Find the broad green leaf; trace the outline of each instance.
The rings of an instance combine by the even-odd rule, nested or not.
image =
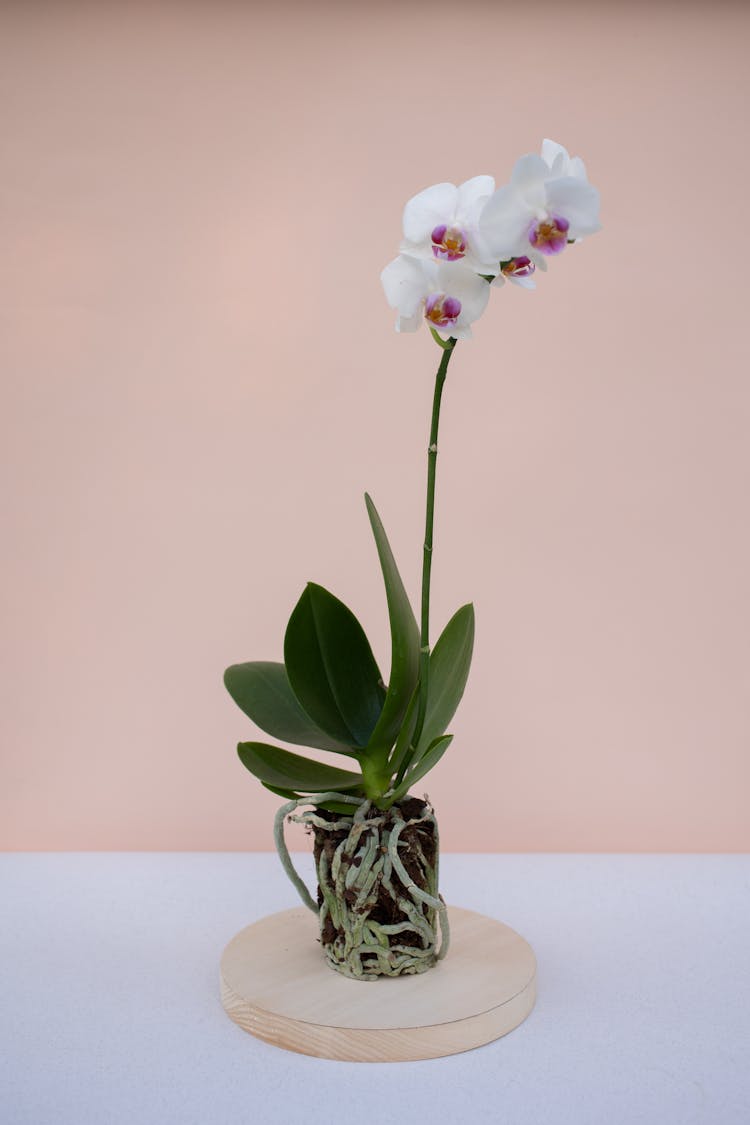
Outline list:
[[[299,799],[300,795],[294,791],[282,788],[263,782],[264,787],[274,794],[287,800]]]
[[[353,613],[338,599],[316,583],[308,583],[290,618],[285,635],[284,654],[287,673],[293,691],[305,712],[332,738],[351,747],[365,747],[381,713],[385,696],[384,685],[365,633]]]
[[[415,761],[421,756],[419,751],[425,751],[436,738],[444,733],[455,713],[464,692],[470,668],[474,642],[475,620],[473,604],[467,604],[458,610],[445,627],[430,656],[427,704],[424,723],[418,745]]]
[[[392,803],[400,799],[407,794],[410,788],[414,784],[434,767],[448,748],[453,739],[453,735],[444,735],[432,743],[413,769],[406,774],[403,780],[389,799]]]
[[[292,690],[284,665],[280,663],[259,661],[233,665],[227,669],[224,675],[224,683],[230,695],[244,713],[249,716],[258,727],[274,737],[290,743],[353,755],[350,744],[341,743],[321,730],[303,710]]]
[[[368,743],[368,752],[375,757],[387,757],[400,730],[418,678],[420,639],[418,627],[383,526],[371,498],[366,493],[365,501],[377,549],[385,586],[391,633],[391,672],[386,696],[381,715]]]
[[[278,790],[306,793],[330,791],[346,791],[360,787],[362,783],[361,774],[336,768],[301,756],[271,745],[255,742],[238,744],[238,754],[244,766],[264,784]]]
[[[392,772],[397,775],[406,760],[408,770],[416,765],[434,740],[443,733],[453,717],[464,691],[470,666],[474,635],[474,608],[470,604],[461,608],[448,623],[430,656],[428,698],[423,729],[417,747],[411,745],[418,709],[418,685],[411,701],[391,759]]]

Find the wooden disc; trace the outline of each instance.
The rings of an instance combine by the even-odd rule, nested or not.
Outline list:
[[[412,1061],[459,1053],[493,1041],[517,1027],[533,1009],[536,993],[536,961],[531,947],[521,936],[499,921],[466,909],[450,908],[451,944],[446,959],[422,974],[364,982],[347,978],[327,965],[319,943],[317,918],[308,910],[300,907],[270,915],[240,931],[226,947],[221,960],[220,982],[222,1003],[229,1017],[251,1034],[275,1045],[304,1054],[346,1061]]]

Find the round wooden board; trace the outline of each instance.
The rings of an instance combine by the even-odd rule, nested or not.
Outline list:
[[[317,918],[303,906],[265,917],[236,934],[222,955],[220,977],[222,1005],[232,1020],[253,1035],[275,1045],[304,1054],[345,1061],[415,1061],[463,1052],[493,1041],[517,1027],[532,1010],[536,995],[536,961],[531,947],[520,935],[499,921],[465,909],[449,908],[451,943],[447,957],[425,973],[397,978],[380,977],[371,982],[354,981],[329,968],[320,949]]]

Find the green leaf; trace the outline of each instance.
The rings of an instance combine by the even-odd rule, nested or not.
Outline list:
[[[374,757],[387,757],[400,730],[418,678],[420,640],[418,627],[383,526],[371,498],[365,493],[366,505],[378,553],[386,591],[392,644],[390,679],[382,712],[367,747]]]
[[[475,630],[475,618],[473,604],[467,604],[459,609],[447,624],[430,655],[428,693],[425,719],[414,761],[420,759],[420,750],[426,750],[437,737],[443,734],[453,718],[464,692],[471,664]]]
[[[292,690],[284,665],[277,662],[263,662],[259,661],[233,665],[224,672],[224,683],[230,695],[244,713],[249,716],[258,727],[274,737],[290,743],[352,755],[351,745],[343,743],[331,737],[318,727],[303,710]]]
[[[320,728],[337,741],[355,747],[365,747],[384,707],[385,689],[367,637],[353,613],[337,598],[317,584],[308,583],[290,618],[285,635],[284,654],[287,673],[293,691],[304,710]]]
[[[304,757],[271,745],[255,742],[238,744],[238,754],[244,766],[265,785],[277,791],[292,791],[296,793],[306,793],[330,791],[346,791],[360,787],[363,783],[361,774],[336,768]]]
[[[402,782],[394,791],[389,800],[392,804],[408,793],[409,788],[433,768],[447,750],[453,739],[453,735],[445,735],[434,740],[412,770],[406,774]]]
[[[287,800],[297,800],[301,795],[293,791],[262,782],[263,786],[276,795],[286,799]]]

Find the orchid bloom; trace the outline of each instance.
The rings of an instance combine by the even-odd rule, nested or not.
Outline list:
[[[433,261],[402,253],[382,270],[381,279],[388,304],[397,310],[396,330],[400,332],[415,332],[423,320],[443,338],[468,338],[472,336],[471,325],[484,311],[489,300],[490,286],[486,280],[461,264]]]
[[[507,280],[520,287],[527,289],[535,289],[536,285],[533,276],[538,266],[545,272],[547,268],[545,260],[534,261],[527,255],[521,255],[499,263],[499,271],[491,284],[493,288],[500,288]]]
[[[498,261],[487,248],[479,232],[479,220],[482,209],[496,187],[492,176],[479,175],[458,186],[451,183],[441,183],[425,189],[407,202],[403,215],[403,239],[400,250],[409,256],[449,263],[461,262],[478,273],[496,275],[498,268]]]
[[[526,257],[537,266],[544,268],[544,257],[558,254],[571,242],[600,230],[598,192],[587,180],[584,166],[580,158],[571,158],[564,148],[546,139],[541,156],[529,154],[520,158],[515,165],[510,183],[496,190],[485,205],[480,218],[480,234],[493,253],[504,263],[515,258]]]

